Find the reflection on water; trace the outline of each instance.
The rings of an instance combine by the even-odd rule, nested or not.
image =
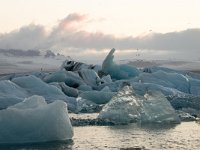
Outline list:
[[[76,149],[84,150],[93,149],[141,149],[175,149],[173,150],[180,149],[186,149],[184,150],[193,149],[199,149],[200,145],[200,124],[193,122],[184,122],[177,125],[167,125],[150,124],[142,125],[134,124],[123,126],[94,126],[74,127],[75,134],[73,140],[69,141],[61,142],[54,142],[39,144],[14,145],[9,145],[0,146],[0,149],[11,149],[15,150],[17,149],[24,150],[28,149],[35,150],[44,150],[48,149],[53,150]]]
[[[143,147],[147,149],[187,149],[185,150],[192,149],[199,149],[200,145],[200,125],[194,122],[184,122],[177,125],[157,125],[159,124],[138,125],[134,124],[125,126],[120,126],[98,127],[87,127],[89,126],[79,128],[79,127],[75,128],[75,132],[74,143],[73,147],[82,149],[115,149],[135,147]]]

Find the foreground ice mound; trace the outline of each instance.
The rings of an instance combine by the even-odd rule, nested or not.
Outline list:
[[[67,108],[67,104],[62,101],[56,101],[50,104],[46,103],[44,98],[40,96],[33,96],[24,100],[24,101],[6,109],[0,111],[0,143],[22,143],[43,142],[59,140],[65,140],[73,138],[73,131],[70,120],[69,120]]]
[[[162,93],[158,92],[151,92],[147,93],[144,97],[136,95],[134,93],[131,87],[129,86],[124,86],[111,100],[111,101],[104,106],[98,117],[102,119],[105,119],[111,121],[116,124],[125,124],[138,121],[142,123],[148,122],[155,123],[170,123],[172,122],[177,123],[181,122],[178,116],[175,112],[175,111],[167,100]]]
[[[121,79],[126,79],[137,76],[139,74],[139,70],[136,68],[132,66],[125,64],[119,65],[115,64],[113,60],[114,56],[115,49],[113,48],[109,53],[103,62],[102,67],[102,71],[108,74],[110,74],[110,76],[114,79],[120,80]]]

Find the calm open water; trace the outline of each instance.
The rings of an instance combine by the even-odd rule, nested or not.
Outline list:
[[[170,149],[179,150],[177,149],[186,150],[200,150],[200,124],[195,122],[184,122],[177,125],[171,126],[151,125],[147,125],[143,126],[134,124],[129,125],[117,126],[92,126],[74,127],[74,134],[73,140],[69,141],[61,142],[54,142],[35,144],[10,145],[0,145],[0,150],[6,149],[7,150],[51,150],[77,149],[83,150],[98,149],[100,150],[105,149],[109,149],[113,150],[118,149],[154,149],[152,150],[159,149]]]

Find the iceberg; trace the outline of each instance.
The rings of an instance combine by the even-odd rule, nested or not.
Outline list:
[[[78,71],[79,76],[83,79],[86,84],[91,86],[92,87],[96,87],[104,82],[102,81],[104,80],[101,80],[97,73],[93,70],[89,69],[82,69]]]
[[[185,76],[181,74],[175,73],[168,73],[160,70],[152,73],[142,73],[137,77],[133,80],[136,82],[147,83],[152,83],[164,86],[165,87],[173,88],[185,93],[189,93],[189,79]]]
[[[122,79],[128,79],[139,75],[140,71],[136,68],[130,65],[125,64],[119,65],[115,64],[113,60],[114,58],[114,54],[115,50],[113,47],[103,62],[102,67],[102,71],[110,75],[111,77],[111,78],[119,80]]]
[[[97,104],[104,104],[110,101],[113,96],[115,93],[113,92],[95,91],[85,91],[83,92],[78,96],[84,99],[89,100]]]
[[[80,97],[78,97],[77,100],[77,107],[76,112],[88,113],[92,113],[96,112],[100,110],[100,106],[97,104],[91,101],[84,99]]]
[[[91,69],[98,73],[98,71],[100,71],[102,69],[101,66],[97,65],[90,65],[80,62],[73,61],[72,59],[68,60],[65,60],[61,66],[60,68],[61,70],[70,71],[74,71],[72,72],[77,71],[84,69]]]
[[[0,111],[0,144],[19,143],[26,143],[43,142],[72,139],[73,135],[73,129],[68,115],[67,106],[65,102],[58,100],[50,104],[47,104],[44,98],[40,96],[35,95],[24,100],[24,101],[6,109]]]
[[[111,121],[112,122],[116,124],[125,124],[133,122],[139,122],[144,123],[148,122],[153,123],[180,123],[180,120],[178,116],[173,108],[170,103],[161,92],[157,92],[149,91],[143,96],[136,95],[133,90],[131,86],[124,86],[103,108],[98,117],[98,118]]]
[[[92,91],[93,90],[91,86],[87,85],[80,85],[77,89],[81,91]]]
[[[85,84],[81,78],[80,79],[79,75],[73,72],[69,71],[58,71],[44,77],[43,81],[47,83],[56,82],[65,82],[68,86],[77,88],[79,86]]]
[[[67,96],[74,97],[78,97],[78,90],[74,88],[67,86],[64,82],[60,82],[59,84],[62,90]]]
[[[23,99],[29,96],[28,92],[24,89],[12,82],[13,81],[7,80],[4,80],[0,81],[0,109],[4,109],[8,107],[9,106],[13,105],[22,101],[23,101]]]
[[[50,85],[44,82],[40,79],[32,75],[28,75],[30,76],[24,76],[15,78],[11,81],[13,82],[19,86],[27,91],[28,91],[29,95],[37,95],[42,96],[46,99],[47,103],[50,103],[56,100],[62,100],[66,102],[67,102],[69,110],[73,110],[72,111],[76,109],[76,100],[77,99],[66,96],[59,88],[55,87],[57,86]]]
[[[171,105],[170,103],[161,92],[157,91],[149,91],[144,95],[145,99],[143,102],[143,111],[141,117],[142,115],[141,121],[143,122],[147,122],[164,123],[180,123],[180,119],[176,113],[174,109]]]
[[[190,86],[189,93],[195,95],[200,95],[200,80],[196,79],[194,79],[190,78],[189,80]]]
[[[134,82],[130,82],[130,83],[133,88],[136,94],[137,93],[139,95],[143,95],[148,91],[158,91],[162,92],[165,96],[170,96],[181,95],[185,95],[186,93],[180,91],[174,88],[171,88],[156,84],[152,83],[142,83]]]
[[[110,101],[110,102],[105,105],[102,110],[99,114],[98,118],[110,121],[114,123],[115,124],[127,124],[131,122],[135,122],[140,119],[141,108],[143,99],[140,97],[136,97],[133,92],[132,88],[130,86],[126,86],[120,90]]]

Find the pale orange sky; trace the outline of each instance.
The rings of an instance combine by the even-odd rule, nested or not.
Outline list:
[[[128,0],[60,0],[0,0],[0,17],[1,21],[0,26],[0,33],[9,32],[22,26],[27,25],[31,23],[40,24],[50,28],[57,23],[58,20],[62,19],[71,13],[75,13],[86,14],[91,18],[91,22],[84,24],[84,29],[91,32],[101,31],[105,33],[109,33],[114,34],[118,36],[128,36],[126,35],[136,36],[146,34],[151,30],[154,32],[167,33],[165,32],[178,31],[183,30],[189,28],[196,28],[200,27],[200,21],[199,17],[200,11],[200,1],[198,0]]]
[[[25,0],[0,0],[0,48],[7,49],[50,49],[74,57],[81,57],[86,59],[92,54],[91,59],[103,58],[108,50],[114,47],[118,50],[119,57],[123,59],[131,59],[135,58],[139,48],[140,55],[143,59],[147,58],[154,59],[186,59],[195,60],[200,59],[196,54],[200,49],[200,21],[199,17],[200,11],[200,0],[111,0]]]

